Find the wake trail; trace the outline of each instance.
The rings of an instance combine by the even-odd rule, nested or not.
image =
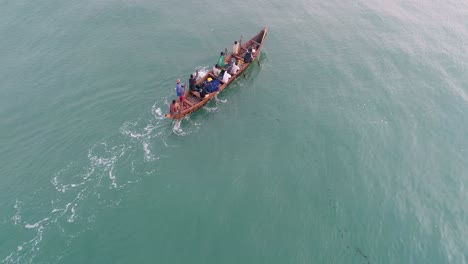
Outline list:
[[[20,227],[21,236],[28,239],[19,240],[6,256],[0,258],[0,262],[5,264],[18,263],[33,263],[38,258],[47,262],[57,262],[72,240],[84,232],[93,228],[93,223],[101,208],[118,206],[123,198],[127,186],[141,181],[143,175],[154,175],[155,170],[147,171],[143,168],[153,167],[142,165],[157,162],[165,148],[171,147],[166,141],[171,132],[160,107],[161,102],[157,102],[152,106],[150,117],[124,123],[117,133],[107,139],[92,145],[83,157],[71,162],[51,176],[49,188],[25,198],[17,198],[14,204],[14,214],[10,219],[10,223],[16,229]],[[56,256],[45,255],[41,250],[45,241],[62,241],[64,246],[56,250]],[[40,197],[52,196],[48,202],[39,203]]]
[[[161,108],[168,109],[169,105],[168,95],[156,101],[151,107],[150,114],[142,118],[135,120],[124,122],[116,133],[104,140],[94,143],[82,157],[70,162],[51,176],[49,188],[35,193],[28,197],[16,199],[13,206],[14,215],[9,219],[13,229],[20,227],[21,237],[29,237],[25,239],[19,239],[16,246],[10,249],[6,256],[0,259],[2,264],[25,263],[33,263],[37,259],[50,263],[57,262],[62,258],[68,245],[83,232],[93,229],[93,224],[101,208],[118,206],[124,197],[127,186],[141,181],[143,176],[154,175],[156,170],[145,171],[145,169],[154,167],[146,164],[157,162],[164,156],[165,149],[174,147],[168,141],[171,136],[186,136],[199,130],[200,124],[191,120],[189,115],[184,118],[182,124],[177,121],[170,125]],[[55,255],[47,255],[40,250],[45,246],[43,241],[60,241],[63,247],[55,250]],[[208,67],[199,67],[199,72],[201,76],[208,73]],[[41,197],[53,196],[48,202],[39,202]]]

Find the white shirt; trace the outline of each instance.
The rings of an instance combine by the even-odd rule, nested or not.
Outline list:
[[[226,70],[223,76],[223,81],[222,79],[223,83],[226,83],[230,80],[228,79],[232,77],[231,76]]]
[[[236,74],[236,73],[240,68],[238,65],[234,64],[231,66],[231,73],[232,75]]]
[[[214,67],[213,66],[212,72],[213,70],[213,74],[216,76],[214,77],[218,77],[219,73],[219,72],[218,68]]]
[[[239,43],[235,44],[234,43],[232,53],[234,54],[238,54],[239,47]]]

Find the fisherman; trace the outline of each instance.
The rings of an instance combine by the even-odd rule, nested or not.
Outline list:
[[[235,75],[240,68],[238,65],[238,64],[237,60],[236,62],[234,62],[230,69],[230,71],[231,75]]]
[[[213,74],[217,79],[219,75],[219,68],[218,64],[215,64],[212,69]]]
[[[245,63],[249,63],[252,62],[253,57],[252,56],[252,48],[249,48],[247,52],[245,53],[244,57],[244,61]]]
[[[200,87],[200,91],[199,93],[201,98],[205,98],[206,94],[208,94],[208,91],[206,89],[206,82],[202,82],[202,83]]]
[[[258,51],[258,47],[260,46],[256,45],[255,45],[254,49],[253,47],[251,51],[253,58],[255,55],[257,49]]]
[[[170,106],[170,114],[173,114],[180,113],[180,107],[178,103],[177,104],[176,100],[173,100],[171,105]]]
[[[194,77],[192,73],[190,76],[189,83],[189,90],[192,91],[197,91],[197,92],[199,91],[199,87],[196,85],[196,81],[199,75],[198,69],[197,71],[196,69],[196,74]]]
[[[232,76],[229,74],[227,70],[226,70],[223,75],[222,83],[223,81],[223,83],[227,83]]]
[[[232,66],[237,60],[233,55],[230,59],[230,60],[229,64],[231,65],[232,68]]]
[[[239,52],[239,43],[236,41],[234,41],[234,43],[232,53],[233,55],[237,55]]]
[[[185,84],[181,85],[180,83],[180,79],[177,79],[176,87],[176,91],[177,95],[179,98],[180,103],[182,104],[184,100],[185,88]]]
[[[225,63],[225,59],[226,57],[224,52],[221,52],[219,58],[218,57],[218,61],[217,65],[222,68],[226,68],[224,67],[229,66]]]

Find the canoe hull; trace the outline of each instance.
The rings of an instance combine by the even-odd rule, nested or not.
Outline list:
[[[240,45],[240,51],[238,55],[231,54],[226,57],[226,61],[230,61],[233,55],[240,64],[241,62],[241,66],[237,73],[231,77],[227,83],[222,83],[220,86],[218,91],[209,94],[203,99],[196,96],[196,95],[189,91],[185,92],[185,100],[181,108],[180,113],[173,114],[169,113],[165,115],[166,118],[177,119],[181,119],[186,116],[198,110],[205,105],[231,84],[238,77],[243,74],[246,69],[255,62],[259,63],[260,55],[267,32],[267,28],[265,27],[253,37],[244,43]],[[249,63],[243,63],[244,54],[245,54],[249,47],[256,47],[256,51],[253,60]],[[214,79],[215,78],[211,70],[204,76],[204,77],[197,81],[197,85],[198,85],[205,81],[210,77]]]

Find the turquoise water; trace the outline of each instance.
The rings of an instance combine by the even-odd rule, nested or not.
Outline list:
[[[14,1],[0,2],[0,263],[468,263],[468,175],[468,77],[467,73],[468,3],[461,1],[430,2],[417,0],[388,2],[374,1],[266,1],[252,2],[119,1]],[[175,79],[185,79],[197,68],[210,68],[221,51],[242,35],[245,40],[267,25],[269,30],[259,65],[253,66],[215,101],[183,121],[180,130],[174,130],[175,122],[162,118],[174,96]]]

